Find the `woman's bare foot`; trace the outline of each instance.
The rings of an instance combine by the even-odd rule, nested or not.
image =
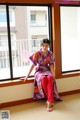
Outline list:
[[[46,104],[46,110],[50,112],[54,109],[53,108],[54,104],[50,102],[47,101]]]

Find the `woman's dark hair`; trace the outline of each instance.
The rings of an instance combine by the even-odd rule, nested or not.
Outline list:
[[[41,41],[41,46],[43,43],[47,43],[50,47],[50,40],[46,38]]]

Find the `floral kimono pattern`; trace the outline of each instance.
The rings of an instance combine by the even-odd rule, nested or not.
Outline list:
[[[34,64],[36,66],[35,70],[35,74],[34,77],[35,75],[34,86],[34,99],[39,99],[46,98],[46,97],[41,84],[41,76],[43,75],[47,75],[52,74],[50,70],[50,65],[53,64],[54,64],[54,58],[52,52],[48,50],[46,56],[44,56],[41,50],[39,51],[38,51],[29,57],[30,59]],[[56,82],[57,81],[53,80],[53,89],[54,99],[57,100],[61,100],[61,99],[58,93],[57,88]]]

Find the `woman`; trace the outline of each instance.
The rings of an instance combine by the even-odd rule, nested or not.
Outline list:
[[[54,99],[57,100],[61,101],[61,99],[58,94],[57,89],[55,78],[54,71],[54,58],[52,53],[49,49],[50,44],[50,40],[46,39],[43,39],[41,42],[41,49],[29,57],[33,64],[32,65],[27,76],[26,76],[24,81],[27,80],[27,79],[35,66],[36,66],[35,73],[34,78],[35,76],[34,85],[34,98],[37,99],[47,98],[46,107],[47,111],[50,111],[48,112],[52,111],[54,103]]]

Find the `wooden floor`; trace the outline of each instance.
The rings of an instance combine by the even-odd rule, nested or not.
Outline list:
[[[47,112],[46,109],[45,105],[45,101],[41,101],[30,103],[25,104],[21,105],[16,105],[18,106],[9,107],[1,110],[9,110],[10,112],[10,120],[80,120],[80,94],[73,94],[71,95],[62,97],[63,101],[61,102],[55,102],[55,104],[54,108],[52,112]]]

